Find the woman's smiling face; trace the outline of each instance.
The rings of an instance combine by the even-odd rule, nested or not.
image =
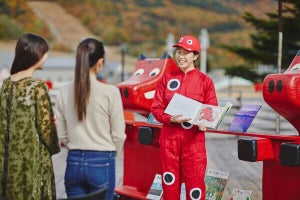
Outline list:
[[[194,62],[198,57],[198,55],[195,55],[193,52],[185,50],[185,49],[178,47],[175,54],[175,58],[178,65],[181,69],[182,71],[186,73],[187,72],[194,69]]]

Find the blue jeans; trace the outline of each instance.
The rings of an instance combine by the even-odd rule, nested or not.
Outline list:
[[[77,150],[70,150],[68,153],[67,162],[67,166],[65,176],[65,183],[66,191],[68,198],[82,197],[106,187],[107,188],[105,200],[112,200],[114,195],[115,183],[115,152],[101,151]]]

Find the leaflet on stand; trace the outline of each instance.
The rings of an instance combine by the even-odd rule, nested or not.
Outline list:
[[[156,174],[153,181],[149,191],[146,198],[150,200],[160,200],[162,196],[163,192],[162,185],[162,181],[161,176],[160,174]]]
[[[243,105],[237,113],[234,118],[228,129],[228,131],[237,132],[246,132],[250,126],[255,117],[262,106],[260,105]]]
[[[228,172],[212,169],[207,169],[205,177],[206,192],[206,196],[205,200],[221,200],[227,183],[229,178],[230,173]]]
[[[248,190],[234,189],[233,190],[230,196],[230,200],[251,200],[251,197],[252,191]]]

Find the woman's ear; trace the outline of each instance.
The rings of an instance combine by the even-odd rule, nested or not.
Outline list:
[[[104,58],[100,58],[97,63],[99,66],[100,64],[101,68],[104,63]]]
[[[97,63],[97,67],[99,71],[101,70],[104,63],[104,58],[100,58]]]
[[[195,61],[199,58],[199,54],[195,54],[197,55],[194,55],[194,61]]]
[[[103,64],[103,60],[105,59],[102,58],[101,57],[93,67],[93,69],[96,75],[97,74],[98,74],[102,68]]]

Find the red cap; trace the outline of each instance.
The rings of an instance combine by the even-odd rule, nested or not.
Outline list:
[[[173,47],[180,47],[188,51],[193,51],[191,52],[195,51],[199,53],[200,53],[200,43],[198,39],[192,36],[182,36],[179,40],[177,44],[173,45]]]

